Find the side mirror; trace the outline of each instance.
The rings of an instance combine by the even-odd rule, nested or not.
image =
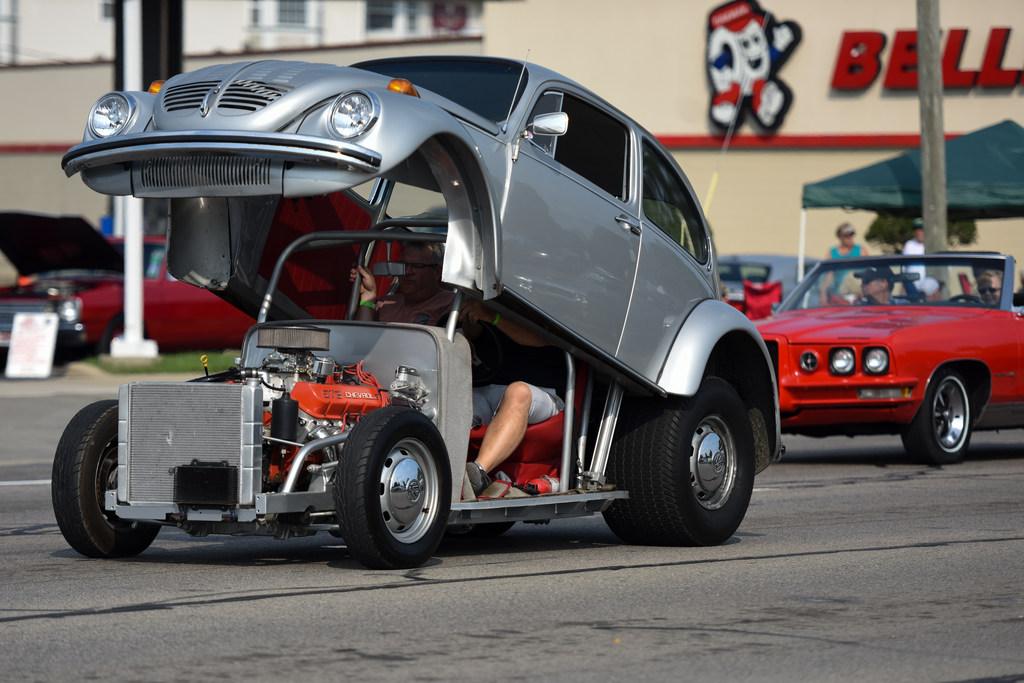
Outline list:
[[[563,135],[567,132],[568,126],[568,115],[563,112],[553,112],[555,113],[540,114],[527,126],[527,130],[536,135],[558,136]]]
[[[404,262],[384,261],[374,263],[372,269],[372,275],[379,277],[399,277],[405,275],[406,267]]]

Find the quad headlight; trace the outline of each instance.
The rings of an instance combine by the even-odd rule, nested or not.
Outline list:
[[[851,375],[856,367],[854,349],[842,347],[833,349],[830,353],[830,368],[833,374],[838,375]]]
[[[329,120],[333,134],[343,139],[347,139],[359,136],[372,127],[379,115],[379,104],[376,97],[369,93],[360,91],[353,91],[338,97],[331,106]]]
[[[118,93],[111,93],[104,96],[93,105],[88,118],[88,126],[93,135],[100,138],[104,138],[119,134],[129,125],[134,111],[134,106],[126,97]]]
[[[873,347],[865,350],[863,358],[863,369],[866,374],[875,375],[880,375],[886,373],[889,367],[889,357],[888,352],[885,348],[877,347]]]

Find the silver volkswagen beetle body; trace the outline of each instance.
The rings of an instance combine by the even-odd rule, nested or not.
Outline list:
[[[123,386],[120,399],[71,422],[69,440],[99,431],[110,447],[91,454],[58,448],[54,482],[90,457],[108,478],[94,511],[82,508],[73,482],[55,486],[54,505],[66,537],[79,552],[99,556],[133,554],[146,548],[160,526],[174,524],[191,533],[262,533],[283,536],[329,530],[342,535],[355,558],[372,567],[416,566],[433,554],[445,528],[476,532],[503,530],[512,523],[603,512],[614,532],[631,543],[718,544],[731,536],[745,515],[754,476],[781,455],[775,370],[759,334],[746,318],[720,299],[711,234],[691,186],[677,164],[648,131],[585,88],[546,68],[510,60],[468,57],[379,59],[350,67],[278,61],[213,66],[176,76],[154,92],[110,92],[93,105],[83,142],[66,153],[63,168],[100,193],[170,199],[169,270],[183,281],[210,289],[257,318],[234,374],[184,384],[140,383]],[[480,300],[564,350],[568,378],[558,457],[549,474],[559,483],[550,494],[479,499],[461,492],[470,428],[471,351],[451,315],[446,329],[353,321],[359,294],[348,275],[356,261],[389,274],[390,249],[415,241],[444,243],[442,282],[455,293],[455,313],[465,300]],[[358,410],[301,402],[308,389],[353,382],[344,371],[364,362],[380,396]],[[165,444],[174,422],[208,422],[185,446]],[[110,533],[91,533],[90,514],[102,516]],[[358,486],[368,473],[383,494]],[[155,408],[168,402],[182,407],[180,414]],[[230,443],[221,447],[216,432],[230,432]]]

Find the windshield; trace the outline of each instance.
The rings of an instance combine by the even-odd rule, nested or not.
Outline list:
[[[1010,296],[1003,297],[1002,283],[1007,267],[1007,258],[1000,256],[970,255],[943,255],[939,256],[901,256],[833,259],[821,262],[782,305],[779,312],[826,307],[849,306],[913,305],[936,306],[966,306],[984,308],[999,308],[1009,304]]]
[[[526,87],[527,76],[521,63],[494,59],[448,58],[441,57],[426,59],[389,59],[358,63],[354,67],[396,78],[405,78],[416,86],[434,92],[492,121],[499,122],[504,121]],[[517,92],[516,87],[522,73],[522,80]]]

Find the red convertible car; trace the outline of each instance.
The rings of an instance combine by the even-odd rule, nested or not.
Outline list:
[[[121,243],[118,239],[107,240],[82,218],[45,216],[19,213],[1,213],[0,218],[0,249],[19,273],[18,282],[11,287],[0,287],[0,352],[9,345],[14,316],[17,312],[56,312],[60,317],[57,340],[57,353],[109,352],[111,338],[122,333],[124,294]],[[236,348],[244,334],[255,321],[213,293],[176,280],[166,272],[166,240],[162,237],[146,237],[143,246],[143,317],[146,337],[155,340],[161,350]]]
[[[948,253],[924,256],[892,256],[822,261],[784,302],[776,314],[757,325],[776,363],[783,432],[813,435],[899,433],[908,454],[931,464],[957,463],[965,456],[972,433],[977,430],[1024,427],[1024,310],[1012,293],[1014,258],[992,253]]]

